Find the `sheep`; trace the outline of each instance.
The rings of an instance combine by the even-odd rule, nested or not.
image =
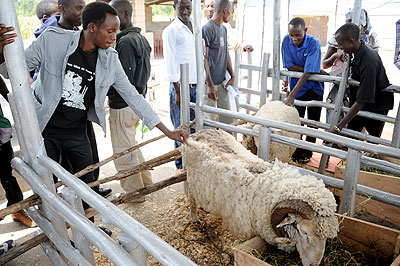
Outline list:
[[[182,148],[183,160],[187,173],[187,180],[189,185],[190,203],[192,211],[192,221],[197,222],[196,206],[200,206],[205,210],[222,218],[224,224],[235,236],[246,239],[258,235],[268,243],[287,251],[292,251],[296,247],[301,257],[303,265],[319,265],[324,252],[326,239],[337,237],[338,222],[335,216],[336,204],[333,194],[325,187],[323,182],[311,176],[301,175],[299,171],[276,159],[273,164],[264,161],[247,150],[229,134],[221,130],[202,130],[192,135]]]
[[[289,123],[296,125],[301,125],[301,124],[298,112],[294,107],[287,106],[287,105],[280,101],[272,101],[265,104],[259,109],[255,116],[256,117],[262,118]],[[276,158],[283,162],[288,162],[294,152],[296,148],[291,146],[286,145],[274,142],[271,142],[270,153],[269,157],[271,161]],[[244,135],[242,144],[249,150],[254,154],[257,154],[257,147],[259,147],[258,139],[251,136]],[[273,132],[274,134],[286,136],[293,138],[300,139],[301,135],[297,133],[279,130]],[[255,130],[259,130],[260,125],[255,125],[251,123],[247,125]]]

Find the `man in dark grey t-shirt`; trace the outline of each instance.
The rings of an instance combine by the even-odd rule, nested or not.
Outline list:
[[[217,106],[218,108],[229,109],[229,103],[228,92],[226,88],[230,85],[234,86],[234,76],[230,57],[228,52],[227,39],[227,31],[223,23],[227,23],[230,19],[232,15],[232,6],[229,0],[217,0],[215,3],[215,12],[210,20],[202,27],[202,35],[205,42],[206,50],[205,48],[204,62],[206,74],[206,82],[208,86],[208,98],[205,99],[205,104],[211,106]],[[221,116],[218,121],[229,124],[233,122],[232,118],[225,117]],[[227,69],[231,77],[228,82],[225,83],[225,76]]]

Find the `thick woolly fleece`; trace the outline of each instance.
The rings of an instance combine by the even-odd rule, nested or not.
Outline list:
[[[280,202],[285,200],[298,199],[308,203],[317,214],[314,220],[317,235],[324,238],[332,238],[337,235],[338,227],[338,221],[334,215],[336,204],[333,194],[326,188],[322,181],[310,176],[303,175],[297,170],[277,160],[272,164],[265,162],[248,151],[229,134],[219,130],[204,130],[190,136],[187,145],[182,146],[184,164],[186,168],[190,194],[194,197],[198,206],[213,214],[222,217],[224,223],[233,234],[239,237],[247,239],[257,235],[272,245],[276,245],[274,239],[277,237],[272,229],[270,219],[273,208]],[[289,251],[293,249],[296,243],[292,243],[288,245],[279,245],[280,248]]]
[[[268,102],[259,109],[255,116],[255,117],[284,122],[296,125],[301,125],[301,124],[298,112],[296,108],[288,106],[280,101],[271,101],[273,102]],[[271,142],[270,152],[269,156],[270,160],[278,159],[284,162],[288,162],[290,158],[294,152],[296,148],[294,147],[274,142]],[[243,144],[247,149],[252,151],[255,155],[257,152],[257,147],[259,146],[258,139],[251,136],[244,136],[243,140]],[[296,133],[280,130],[282,131],[274,131],[273,134],[285,136],[297,139],[300,139],[301,135]],[[260,126],[261,125],[249,124],[254,130],[259,130]]]

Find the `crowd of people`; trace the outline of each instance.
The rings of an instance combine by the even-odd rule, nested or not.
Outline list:
[[[163,31],[163,47],[169,85],[170,116],[174,130],[168,129],[146,101],[147,84],[151,71],[150,57],[151,47],[139,28],[132,25],[132,6],[130,0],[112,0],[109,4],[102,2],[94,2],[87,5],[84,0],[42,0],[37,7],[37,15],[42,24],[34,33],[36,40],[26,49],[25,54],[40,129],[42,134],[47,155],[73,174],[99,161],[97,146],[92,122],[99,124],[105,132],[106,127],[104,102],[107,96],[110,113],[109,120],[113,152],[118,153],[136,144],[136,129],[140,120],[150,129],[156,127],[175,142],[176,148],[185,142],[188,134],[180,128],[180,64],[189,63],[190,102],[196,102],[197,70],[194,46],[195,42],[191,0],[173,0],[176,17]],[[360,109],[386,115],[393,106],[393,93],[382,91],[390,84],[377,51],[379,47],[366,11],[362,9],[359,26],[351,23],[352,12],[346,15],[346,23],[337,30],[329,43],[328,50],[322,62],[322,67],[336,69],[339,74],[345,60],[350,60],[352,78],[360,82],[358,87],[350,86],[347,93],[350,110],[334,128],[333,133],[339,134],[344,127],[359,131],[366,129],[369,134],[380,137],[385,122],[356,116]],[[205,104],[225,109],[230,109],[227,87],[234,86],[236,77],[233,71],[229,50],[253,51],[253,46],[234,40],[229,22],[233,13],[233,4],[228,0],[204,0],[205,19],[202,24],[202,34],[204,42],[204,63],[207,89],[204,98]],[[327,74],[321,67],[321,49],[318,39],[308,34],[305,20],[297,16],[289,22],[288,31],[282,42],[283,67],[291,71],[303,72],[300,78],[289,78],[283,87],[287,94],[286,104],[294,106],[294,99],[305,101],[323,100],[324,83],[310,80],[311,73]],[[13,152],[10,140],[12,131],[10,122],[4,116],[0,107],[0,176],[9,206],[22,200],[23,196],[15,177],[12,176],[11,161]],[[3,51],[4,46],[14,42],[16,35],[13,28],[0,23],[0,74],[8,77]],[[125,191],[130,192],[153,183],[151,173],[145,171],[122,180],[121,185]],[[117,171],[127,170],[144,161],[141,151],[137,150],[114,161]],[[307,118],[319,122],[322,108],[295,106],[302,118],[307,111]],[[294,162],[306,163],[311,157],[313,152],[298,148],[292,158]],[[31,227],[36,225],[23,211],[11,215],[13,219]],[[80,177],[87,184],[99,179],[98,170]],[[111,188],[93,187],[94,191],[105,197],[111,193]],[[7,100],[8,90],[0,75],[0,94]],[[210,115],[209,118],[225,123],[233,123],[232,118]],[[395,63],[400,69],[400,40],[397,40]],[[14,245],[9,241],[0,246],[0,255]],[[328,101],[333,101],[338,87],[333,87]],[[175,162],[178,173],[183,171],[182,161]],[[191,121],[195,118],[194,110],[190,110]],[[307,137],[306,141],[315,142],[315,138]],[[144,197],[134,201],[140,203],[145,201]],[[106,233],[111,234],[109,229],[102,227]],[[90,207],[83,201],[85,209]]]

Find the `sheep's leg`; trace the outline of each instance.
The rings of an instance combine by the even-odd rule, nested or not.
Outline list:
[[[194,223],[198,223],[199,221],[197,213],[197,205],[195,200],[193,196],[189,193],[189,197],[190,205],[191,214],[192,222]]]

